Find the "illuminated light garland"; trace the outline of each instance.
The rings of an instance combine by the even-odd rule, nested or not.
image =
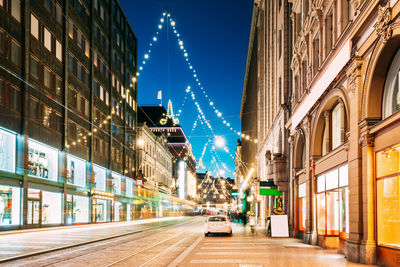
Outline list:
[[[179,47],[183,52],[183,55],[186,61],[188,62],[189,70],[192,70],[193,74],[193,78],[195,79],[196,83],[203,94],[214,110],[216,109],[214,105],[214,102],[210,99],[200,81],[197,74],[196,75],[196,70],[190,62],[190,58],[189,55],[184,46],[184,42],[183,41],[180,37],[180,35],[176,29],[176,25],[175,21],[173,21],[169,13],[168,15],[170,24],[173,26],[173,32],[175,35],[178,41],[177,43]],[[224,125],[231,131],[236,134],[240,136],[242,132],[234,130],[232,126],[231,128],[231,123],[226,120],[221,112],[217,113],[217,118],[220,118]]]
[[[168,14],[165,12],[163,12],[162,16],[160,19],[160,23],[158,24],[156,33],[155,34],[151,39],[152,40],[149,44],[149,47],[152,47],[154,43],[156,43],[158,40],[157,36],[161,33],[158,30],[162,30],[163,29],[163,25],[165,22],[165,15],[170,16],[170,14]],[[149,50],[148,48],[147,53],[144,54],[143,58],[142,65],[138,66],[137,76],[139,76],[141,71],[144,69],[143,65],[145,65],[150,57],[151,52],[152,52],[150,48]]]
[[[180,49],[183,53],[183,56],[187,62],[189,68],[193,73],[193,77],[201,90],[203,94],[206,98],[209,104],[216,112],[217,117],[221,119],[224,125],[234,133],[241,136],[241,133],[237,131],[232,128],[230,123],[224,118],[222,113],[217,110],[214,103],[208,96],[202,86],[195,68],[191,65],[189,54],[185,48],[183,40],[180,38],[180,34],[176,29],[176,22],[172,20],[170,13],[163,12],[160,22],[162,24],[158,24],[158,29],[161,30],[164,28],[163,25],[167,19],[168,23],[166,26],[167,28],[169,23],[170,24],[176,37],[178,41],[177,43]],[[206,119],[203,111],[196,100],[195,104],[200,116],[200,121],[201,125],[206,124],[208,128],[211,132],[214,137],[216,136],[211,125]],[[183,102],[176,116],[178,117],[180,116],[187,99],[187,95],[190,91],[193,101],[197,98],[189,86],[185,94]],[[150,58],[151,50],[152,49],[148,49],[144,56],[142,63],[142,65],[138,67],[137,78],[140,74],[139,70],[140,72],[145,68],[143,67]],[[154,42],[155,44],[158,40],[157,35],[161,34],[158,30],[152,38],[152,42],[148,43],[151,48]],[[228,148],[226,146],[222,149],[229,154],[233,160],[235,158],[229,152]],[[217,154],[216,154],[219,160],[220,160]]]

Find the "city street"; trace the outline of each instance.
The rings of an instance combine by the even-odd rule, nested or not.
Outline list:
[[[275,239],[267,237],[263,229],[259,228],[253,233],[241,224],[233,224],[233,237],[216,235],[204,237],[203,228],[206,217],[196,217],[192,218],[175,218],[171,220],[151,220],[146,223],[129,223],[106,225],[93,225],[89,226],[16,233],[1,236],[2,260],[11,256],[21,256],[41,250],[40,254],[6,262],[0,262],[4,266],[217,266],[344,266],[360,266],[357,264],[349,263],[344,259],[343,255],[337,254],[335,250],[328,250],[304,244],[299,239],[283,238]],[[50,251],[61,246],[68,246],[68,248]],[[97,239],[102,241],[93,242]]]

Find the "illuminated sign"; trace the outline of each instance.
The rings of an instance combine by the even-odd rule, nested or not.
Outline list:
[[[282,192],[281,192],[277,189],[270,189],[264,188],[260,188],[260,195],[269,195],[278,196],[282,196]]]

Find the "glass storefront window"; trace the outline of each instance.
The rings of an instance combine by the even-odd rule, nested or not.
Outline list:
[[[400,145],[397,145],[376,154],[377,178],[377,234],[378,244],[380,245],[400,248],[400,166],[400,160],[399,155],[400,149]]]
[[[62,204],[61,200],[62,194],[60,193],[56,193],[52,192],[42,191],[42,224],[61,224],[62,214]]]
[[[298,197],[299,197],[298,201],[298,205],[299,223],[299,231],[305,231],[306,223],[305,225],[306,217],[306,183],[303,183],[299,185]]]
[[[377,181],[377,212],[378,234],[378,244],[381,245],[400,247],[400,180],[400,176],[383,179]]]
[[[29,175],[54,181],[57,181],[58,173],[58,152],[57,150],[41,144],[33,140],[29,140],[28,169],[28,173]]]
[[[94,188],[98,190],[105,191],[106,191],[106,169],[98,166],[94,164],[93,168],[94,184]]]
[[[346,187],[344,188],[339,189],[339,199],[340,219],[340,234],[340,238],[344,239],[349,237],[349,209],[348,192],[348,188]]]
[[[326,222],[325,224],[326,218],[326,208],[325,197],[325,193],[320,193],[318,194],[317,195],[317,226],[318,234],[321,235],[325,235],[326,233],[326,226],[325,228]]]
[[[0,225],[20,225],[21,200],[21,188],[0,185]]]
[[[109,202],[108,200],[100,199],[94,199],[93,204],[93,213],[95,218],[95,222],[105,222],[109,221],[109,212],[108,214],[109,206]]]
[[[126,211],[127,215],[127,220],[128,222],[131,221],[131,211],[132,213],[131,208],[131,204],[127,204],[127,213]]]
[[[338,188],[338,169],[336,169],[334,170],[329,172],[324,176],[326,177],[325,184],[326,190],[330,190],[333,189]]]
[[[339,206],[338,191],[334,190],[336,191],[332,191],[326,192],[326,225],[327,233],[325,233],[329,236],[338,236],[339,234]]]
[[[347,186],[348,184],[348,165],[345,165],[339,168],[339,187]]]
[[[67,224],[78,223],[88,223],[89,221],[89,199],[88,197],[73,195],[67,195]]]
[[[86,161],[77,158],[68,154],[67,157],[67,172],[68,170],[67,177],[67,183],[82,187],[86,187]]]
[[[325,174],[318,177],[317,187],[318,191],[317,200],[317,215],[318,235],[338,236],[343,239],[348,237],[349,228],[348,187],[348,165],[344,165]]]
[[[15,172],[15,163],[16,139],[16,135],[0,129],[0,170],[11,172]]]
[[[126,178],[126,196],[129,197],[133,197],[133,179],[129,178]]]
[[[121,175],[118,174],[114,172],[112,174],[112,189],[114,194],[121,195],[121,182],[122,178]]]
[[[400,145],[399,145],[383,151],[377,153],[376,158],[377,174],[377,178],[383,177],[394,174],[399,173],[400,173]]]
[[[114,203],[114,221],[116,222],[120,221],[121,216],[123,212],[123,207],[121,203],[117,201],[117,202]]]
[[[306,199],[304,198],[299,198],[299,231],[305,231],[306,227],[305,220],[306,222]]]
[[[317,182],[317,192],[321,192],[325,191],[325,175],[322,175],[318,177]]]

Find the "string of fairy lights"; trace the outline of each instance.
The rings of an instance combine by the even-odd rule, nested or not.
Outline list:
[[[172,29],[171,33],[173,33],[176,38],[178,47],[182,53],[184,59],[187,63],[188,69],[192,74],[192,78],[194,79],[196,87],[201,91],[207,102],[209,107],[215,115],[232,133],[240,136],[244,139],[250,142],[258,143],[258,140],[251,137],[234,129],[231,124],[223,115],[221,111],[217,109],[215,102],[210,98],[200,80],[199,75],[195,67],[191,62],[189,54],[185,46],[182,36],[177,30],[176,23],[169,12],[163,12],[156,29],[155,33],[151,39],[148,46],[149,46],[144,55],[140,65],[139,64],[137,75],[138,77],[146,64],[151,57],[152,49],[154,45],[158,42],[159,35],[164,28],[171,27]],[[215,140],[220,140],[224,137],[222,135],[217,136],[212,127],[209,120],[206,119],[204,111],[196,100],[196,95],[190,86],[188,86],[185,91],[182,103],[176,115],[176,117],[182,116],[181,115],[189,94],[193,101],[198,112],[198,115],[193,124],[191,133],[194,132],[199,123],[203,125],[205,124],[210,131]],[[233,159],[235,158],[224,143],[222,149]],[[208,140],[199,161],[202,161],[203,157],[208,146],[206,145],[212,141]],[[215,145],[213,145],[211,151],[213,151],[219,161],[221,161],[216,151]],[[226,167],[226,165],[220,164]]]

